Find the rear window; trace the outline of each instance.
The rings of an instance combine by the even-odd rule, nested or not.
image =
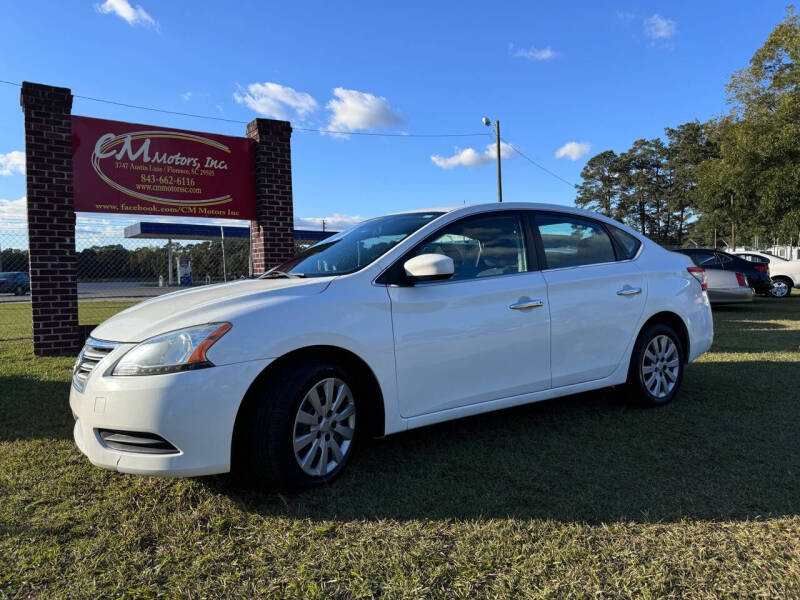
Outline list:
[[[613,226],[608,226],[612,236],[618,245],[621,252],[620,260],[626,260],[631,259],[636,255],[642,243],[635,237]]]

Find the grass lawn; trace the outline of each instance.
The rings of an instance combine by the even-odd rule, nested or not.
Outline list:
[[[33,358],[29,340],[0,341],[0,597],[279,597],[603,598],[800,598],[800,294],[785,300],[757,299],[752,305],[715,309],[716,340],[712,351],[688,367],[682,395],[670,406],[654,410],[629,409],[611,389],[439,425],[364,444],[343,477],[329,487],[294,496],[234,488],[227,477],[169,480],[110,473],[91,466],[71,442],[72,420],[67,402],[72,358]],[[0,322],[20,310],[16,305],[0,306]],[[23,338],[27,320],[18,327]]]

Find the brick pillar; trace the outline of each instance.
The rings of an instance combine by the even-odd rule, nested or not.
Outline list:
[[[255,140],[255,185],[256,219],[251,222],[251,239],[253,258],[253,273],[257,275],[289,259],[294,255],[292,178],[291,155],[291,126],[289,122],[269,119],[255,119],[247,125],[247,136]]]
[[[70,89],[24,82],[21,91],[21,104],[25,119],[27,207],[28,221],[29,257],[34,353],[38,355],[67,355],[77,353],[81,343],[78,324],[77,282],[75,243],[75,220],[72,171],[71,118],[72,95]]]

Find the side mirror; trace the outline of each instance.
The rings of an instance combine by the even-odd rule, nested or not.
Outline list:
[[[440,254],[423,254],[412,258],[405,262],[404,267],[405,272],[412,282],[419,282],[445,280],[451,277],[454,273],[454,265],[453,261],[450,257]]]

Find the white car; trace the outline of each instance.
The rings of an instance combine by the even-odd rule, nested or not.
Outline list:
[[[686,364],[710,349],[713,336],[712,318],[700,268],[611,219],[571,207],[525,203],[500,203],[390,215],[366,221],[319,243],[296,258],[254,280],[191,289],[150,299],[115,315],[94,330],[76,362],[70,399],[76,445],[97,466],[129,473],[188,476],[243,470],[256,481],[292,490],[328,482],[343,470],[360,436],[380,436],[466,416],[621,384],[644,406],[664,405],[678,394]]]
[[[734,254],[751,262],[768,264],[773,286],[769,293],[774,297],[781,298],[789,296],[793,287],[800,287],[800,261],[796,260],[789,260],[769,254],[753,251],[746,251],[744,252],[737,252]]]

